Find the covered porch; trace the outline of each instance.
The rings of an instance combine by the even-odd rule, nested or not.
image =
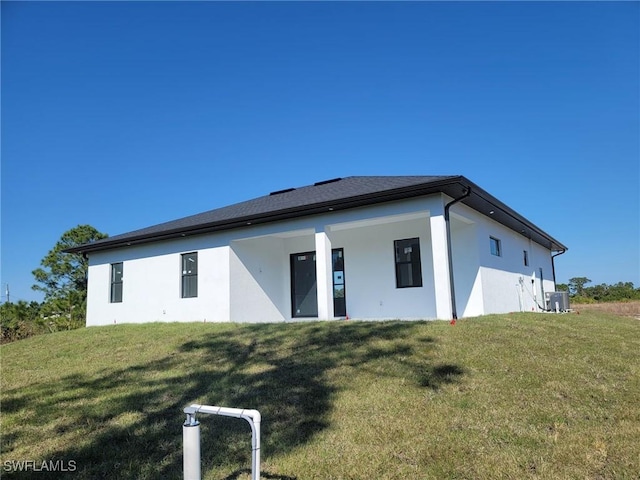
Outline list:
[[[335,212],[331,215],[321,215],[312,219],[302,219],[283,225],[257,228],[254,235],[234,238],[230,243],[230,316],[233,321],[269,322],[308,319],[328,320],[341,318],[376,319],[402,318],[407,319],[448,319],[452,316],[447,243],[442,198],[436,197],[346,212]],[[418,245],[418,251],[412,250],[410,255],[419,256],[420,285],[400,286],[398,276],[403,274],[398,262],[396,249],[399,242],[409,240]]]

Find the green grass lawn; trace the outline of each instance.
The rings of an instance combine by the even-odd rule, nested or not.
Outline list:
[[[76,471],[66,475],[72,479],[178,479],[182,477],[182,408],[192,403],[259,409],[262,415],[262,478],[279,480],[332,479],[640,479],[640,320],[594,312],[579,314],[509,314],[461,320],[454,327],[446,322],[310,322],[287,324],[159,324],[106,326],[45,335],[2,346],[1,432],[2,442],[0,467],[3,478],[54,478],[42,473],[9,473],[6,462],[19,460],[75,462]],[[240,480],[249,479],[251,434],[247,421],[201,414],[203,479]]]

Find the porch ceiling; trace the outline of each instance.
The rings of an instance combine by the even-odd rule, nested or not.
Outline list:
[[[428,211],[424,211],[420,212],[416,212],[403,214],[398,214],[358,220],[336,223],[328,225],[330,231],[339,231],[366,227],[386,224],[412,220],[421,219],[426,219],[430,216]]]

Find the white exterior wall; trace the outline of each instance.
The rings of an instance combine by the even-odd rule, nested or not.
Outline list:
[[[99,252],[90,254],[87,325],[160,321],[200,321],[275,322],[292,320],[291,299],[290,254],[323,250],[325,258],[318,267],[319,318],[333,318],[331,277],[326,257],[332,248],[342,248],[344,252],[347,315],[351,318],[372,319],[446,319],[451,318],[451,307],[443,209],[449,197],[433,196],[395,202],[233,230]],[[457,313],[459,317],[523,310],[530,311],[534,305],[531,290],[531,275],[535,269],[538,303],[543,304],[538,269],[543,268],[545,291],[553,291],[550,251],[461,204],[451,207],[451,232]],[[394,240],[420,238],[423,287],[396,288]],[[181,298],[181,254],[198,251],[198,298]],[[123,261],[123,303],[110,303],[110,264]],[[489,235],[501,239],[503,257],[495,257],[490,254]],[[523,267],[523,252],[529,251],[529,267]],[[524,278],[522,291],[516,290],[520,277]]]
[[[483,313],[502,313],[522,311],[540,311],[534,300],[534,291],[537,304],[544,307],[544,298],[541,291],[553,291],[555,287],[552,270],[551,252],[545,248],[497,222],[473,212],[473,217],[484,218],[483,222],[478,222],[476,243],[479,247],[479,258],[480,268],[479,275],[482,293]],[[500,239],[502,256],[492,255],[490,249],[490,237]],[[524,265],[524,250],[528,251],[529,265]],[[535,288],[532,289],[531,278],[535,273]],[[543,283],[540,282],[540,268],[543,273]]]
[[[452,209],[450,217],[453,266],[454,274],[454,283],[457,313],[460,318],[480,315],[484,314],[484,305],[479,262],[479,247],[477,241],[476,225],[467,218],[459,215],[455,212],[464,208],[456,204]]]
[[[231,320],[238,322],[257,322],[284,321],[289,315],[288,297],[284,294],[287,290],[288,263],[283,261],[285,254],[284,240],[276,237],[266,237],[233,241],[230,259],[230,309],[232,313]]]
[[[436,317],[433,265],[430,250],[429,220],[426,214],[423,218],[397,221],[390,223],[336,231],[331,234],[333,248],[344,248],[345,276],[345,285],[347,312],[350,318],[383,319],[396,318],[411,319]],[[423,287],[396,288],[394,240],[406,239],[420,237]]]
[[[229,321],[229,246],[214,243],[211,238],[193,238],[119,249],[91,254],[89,260],[87,311],[87,326],[119,323],[140,323],[156,321]],[[198,298],[181,298],[181,254],[198,251]],[[110,285],[111,263],[123,262],[123,302],[110,304]]]

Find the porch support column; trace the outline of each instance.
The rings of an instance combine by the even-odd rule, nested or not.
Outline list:
[[[449,254],[447,241],[446,224],[443,212],[437,212],[434,216],[433,211],[430,220],[432,253],[436,310],[437,319],[444,320],[448,320],[452,319],[450,282],[449,279]]]
[[[318,319],[323,320],[334,319],[333,296],[332,255],[331,242],[325,230],[317,227],[315,235],[316,259],[317,295],[318,307]]]

